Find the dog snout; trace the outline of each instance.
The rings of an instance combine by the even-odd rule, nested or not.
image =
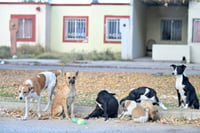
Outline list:
[[[20,100],[23,100],[23,97],[19,97]]]
[[[73,84],[71,85],[75,84],[75,80],[71,80],[70,79],[69,84]]]

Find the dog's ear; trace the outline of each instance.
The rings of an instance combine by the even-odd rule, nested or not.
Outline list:
[[[109,93],[112,95],[117,95],[114,93]]]
[[[21,84],[15,83],[14,82],[13,86],[19,87],[20,85]]]
[[[184,71],[186,67],[186,66],[182,64],[181,67]]]
[[[127,100],[124,102],[124,106],[127,108],[131,103],[131,101],[130,100]]]
[[[27,91],[29,92],[34,89],[31,85],[26,85],[28,90]]]
[[[62,70],[58,70],[54,72],[56,76],[56,77],[60,75],[62,75]]]
[[[79,72],[78,70],[75,74],[76,78],[78,76]]]
[[[29,92],[33,90],[33,87],[30,87],[28,90]]]
[[[174,70],[176,66],[175,64],[171,64],[170,67],[173,67]]]

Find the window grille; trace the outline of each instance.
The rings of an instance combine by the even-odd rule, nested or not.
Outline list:
[[[106,41],[121,41],[121,37],[120,26],[120,18],[106,18]]]
[[[64,31],[65,31],[64,36],[64,40],[67,41],[77,41],[86,40],[87,38],[87,18],[72,18],[74,17],[70,18],[66,17],[64,21],[65,28]]]

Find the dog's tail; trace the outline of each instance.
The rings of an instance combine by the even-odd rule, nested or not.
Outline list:
[[[60,75],[61,73],[62,75],[62,71],[60,70],[58,70],[54,72],[56,76],[56,77]]]

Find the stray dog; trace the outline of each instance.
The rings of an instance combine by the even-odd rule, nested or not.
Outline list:
[[[131,100],[126,100],[124,101],[122,102],[124,103],[121,103],[123,110],[119,117],[120,118],[125,118],[127,115],[129,118],[132,114],[133,107],[134,109],[136,106],[136,102]]]
[[[148,121],[149,119],[149,109],[148,108],[144,108],[139,105],[137,105],[134,109],[133,107],[132,114],[132,118],[134,122],[136,122],[143,123]]]
[[[105,121],[109,119],[107,118],[116,118],[118,114],[118,109],[119,105],[117,99],[113,96],[116,94],[111,93],[107,92],[109,91],[103,90],[99,92],[97,97],[96,100],[96,105],[97,103],[96,107],[93,112],[86,117],[84,118],[87,119],[88,119],[92,117],[105,117]]]
[[[195,89],[190,82],[188,78],[188,77],[185,76],[184,71],[186,68],[186,66],[184,65],[176,65],[172,64],[171,66],[173,69],[174,70],[172,74],[176,76],[176,81],[175,86],[177,91],[178,99],[178,106],[181,107],[187,108],[189,107],[193,107],[195,109],[199,109],[199,101],[197,97]]]
[[[37,99],[37,109],[38,117],[41,117],[41,109],[40,105],[41,103],[41,99],[40,94],[43,89],[47,89],[48,95],[48,103],[44,111],[47,111],[49,108],[51,104],[52,94],[54,93],[54,89],[57,83],[57,76],[61,74],[61,71],[56,71],[58,72],[42,72],[35,76],[31,78],[24,81],[23,84],[19,85],[19,99],[21,100],[25,99],[25,115],[23,118],[25,121],[28,117],[29,106],[30,98],[32,98],[32,97]]]
[[[155,121],[158,113],[158,111],[155,107],[155,105],[154,107],[151,101],[144,101],[139,104],[144,108],[150,109],[149,110],[149,119],[153,121]]]
[[[151,101],[153,101],[151,102],[155,105],[158,105],[164,109],[164,110],[168,110],[167,109],[162,102],[160,102],[157,96],[157,94],[155,90],[151,88],[147,87],[140,87],[135,89],[134,89],[130,92],[128,96],[120,100],[120,105],[123,101],[128,100],[133,100],[137,102],[138,103],[139,103],[146,100]]]
[[[64,115],[66,118],[67,119],[69,119],[69,112],[68,112],[69,110],[71,114],[71,118],[74,117],[74,102],[76,94],[76,92],[75,83],[79,72],[78,71],[76,72],[66,72],[65,75],[66,82],[64,84],[59,90],[58,88],[57,94],[56,94],[54,99],[53,102],[51,109],[51,117],[53,118],[58,117],[62,115],[64,119]]]
[[[149,110],[148,108],[144,108],[139,104],[132,100],[125,100],[125,102],[124,100],[122,104],[123,110],[123,111],[119,117],[120,118],[125,118],[123,117],[127,116],[132,118],[134,122],[147,122],[149,119]]]

